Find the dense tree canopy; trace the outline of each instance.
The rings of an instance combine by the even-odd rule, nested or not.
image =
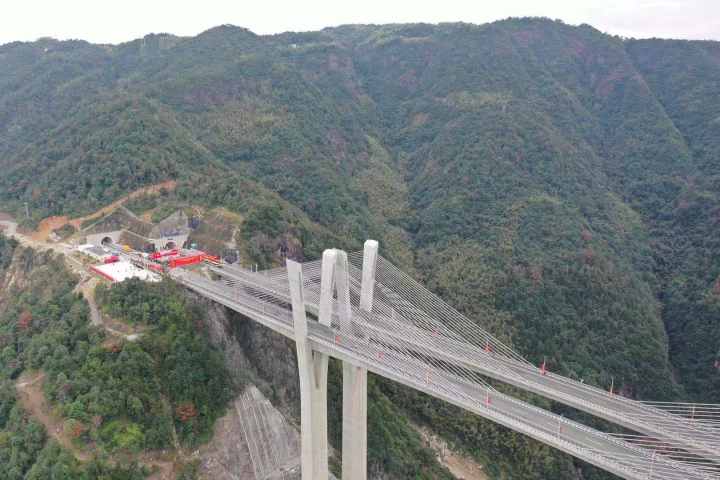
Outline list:
[[[0,207],[17,211],[28,201],[33,224],[49,214],[85,214],[140,187],[170,179],[178,180],[178,189],[158,199],[137,198],[132,206],[162,216],[170,207],[224,209],[236,217],[220,247],[236,236],[246,261],[268,267],[282,260],[278,253],[317,258],[324,247],[358,248],[368,236],[380,240],[384,253],[463,312],[510,343],[534,363],[547,356],[550,368],[607,389],[613,381],[624,395],[653,400],[720,401],[720,373],[714,365],[720,354],[720,241],[717,235],[720,212],[720,47],[716,42],[625,40],[603,34],[588,25],[574,27],[544,19],[511,19],[490,24],[347,26],[315,32],[259,36],[239,27],[221,26],[192,38],[153,36],[113,47],[49,40],[0,46],[0,57],[8,67],[0,72]],[[80,382],[85,363],[140,372],[160,365],[159,383],[131,389],[105,416],[123,418],[98,432],[99,438],[116,438],[122,444],[162,445],[173,424],[190,443],[204,432],[216,409],[190,414],[208,399],[193,391],[180,396],[169,363],[213,358],[201,344],[192,343],[189,327],[168,338],[167,321],[191,325],[194,313],[178,314],[179,299],[156,303],[157,290],[144,292],[131,285],[102,294],[108,313],[154,326],[148,340],[164,346],[160,357],[142,342],[109,352],[93,343],[89,332],[81,350],[45,347],[39,339],[26,344],[38,366],[55,358],[75,367],[64,380],[75,386],[62,402],[68,412],[95,411],[96,395]],[[575,478],[569,459],[480,420],[471,420],[385,382],[378,382],[375,408],[389,413],[388,398],[414,419],[431,425],[486,463],[499,479]],[[158,413],[157,393],[167,394],[186,422],[132,414],[140,403]],[[29,308],[20,325],[41,328],[43,318],[60,318],[72,300],[52,308]],[[397,448],[416,453],[411,436],[393,446],[378,434],[372,451]],[[78,306],[64,314],[69,326],[85,315]],[[48,393],[58,398],[59,365]],[[0,242],[0,266],[13,247]],[[603,477],[581,465],[586,479]],[[404,466],[385,465],[399,478]]]
[[[50,478],[132,480],[144,478],[146,471],[136,465],[111,466],[103,459],[80,465],[74,456],[47,439],[45,428],[27,415],[17,401],[13,380],[24,371],[42,371],[44,396],[63,419],[63,427],[81,447],[93,443],[101,453],[128,453],[172,447],[175,433],[183,446],[193,447],[208,439],[215,421],[223,412],[234,391],[220,354],[211,348],[202,328],[202,311],[183,297],[175,286],[164,284],[153,289],[137,282],[129,282],[112,289],[101,287],[97,295],[111,315],[117,311],[119,298],[123,299],[123,309],[118,318],[148,327],[137,343],[115,338],[90,325],[88,308],[83,298],[73,292],[76,280],[66,269],[62,260],[50,253],[40,254],[27,249],[12,254],[13,261],[0,275],[12,275],[19,284],[7,288],[8,301],[0,306],[0,336],[3,347],[0,353],[0,451],[2,479],[43,479]],[[145,314],[150,303],[155,307],[150,316]],[[11,244],[0,234],[0,245]]]

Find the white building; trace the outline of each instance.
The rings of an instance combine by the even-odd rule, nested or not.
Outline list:
[[[119,261],[117,262],[89,267],[92,271],[113,282],[120,282],[132,278],[137,278],[144,281],[153,282],[159,282],[161,279],[160,275],[138,267],[127,261]]]

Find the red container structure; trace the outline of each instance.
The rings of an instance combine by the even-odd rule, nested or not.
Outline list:
[[[115,263],[119,261],[119,257],[116,255],[111,255],[113,256],[106,257],[104,260],[104,264],[108,264]]]
[[[184,256],[170,259],[167,265],[171,268],[174,268],[198,264],[203,262],[206,256],[205,252],[200,252],[188,256]]]
[[[100,270],[94,266],[90,266],[90,270],[98,274],[104,278],[112,282],[116,282],[116,279],[104,272]]]
[[[179,253],[178,249],[174,249],[170,250],[158,251],[152,253],[150,256],[151,259],[155,259],[156,260],[164,257],[175,256],[179,254]]]

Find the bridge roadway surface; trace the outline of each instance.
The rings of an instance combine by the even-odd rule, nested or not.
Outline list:
[[[380,324],[369,327],[360,323],[354,325],[352,335],[308,320],[308,339],[314,350],[324,353],[443,400],[529,436],[626,479],[639,480],[657,479],[678,480],[713,480],[719,478],[693,465],[672,460],[652,452],[500,393],[486,384],[471,382],[445,369],[432,367],[420,360],[404,353],[405,348],[400,348],[391,325],[384,329]],[[247,291],[242,285],[210,280],[203,275],[177,269],[171,272],[170,276],[195,292],[242,314],[293,340],[295,335],[290,307],[281,299],[261,299]],[[514,365],[512,371],[522,376],[529,373]],[[308,301],[308,313],[318,308]],[[245,288],[256,289],[258,285],[246,284]],[[379,336],[382,341],[372,341]]]
[[[720,458],[720,449],[717,443],[707,442],[718,439],[720,430],[664,411],[565,377],[547,372],[542,376],[538,368],[526,362],[488,352],[478,346],[440,334],[434,336],[427,331],[374,313],[370,315],[355,309],[352,315],[360,317],[365,328],[372,330],[371,337],[380,338],[398,348],[417,351],[460,367],[532,392],[605,419],[643,434],[687,445],[696,453],[714,458]],[[290,300],[287,286],[263,275],[232,266],[226,266],[221,268],[212,268],[213,273],[221,276],[236,286],[251,286],[289,304]],[[310,313],[316,313],[319,297],[319,289],[306,287],[306,299]],[[412,313],[416,315],[427,315],[414,308]],[[408,336],[414,341],[408,342]]]

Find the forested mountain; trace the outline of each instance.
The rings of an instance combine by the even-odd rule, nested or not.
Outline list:
[[[255,246],[252,260],[266,265],[273,262],[271,245],[291,238],[299,247],[295,254],[312,257],[331,244],[356,249],[366,237],[378,238],[385,255],[428,284],[438,295],[510,343],[534,363],[546,358],[551,369],[607,389],[612,383],[625,395],[641,399],[719,402],[720,288],[720,42],[629,40],[606,35],[589,26],[574,27],[543,19],[512,19],[490,24],[347,26],[317,32],[259,36],[239,27],[220,26],[191,39],[158,34],[117,46],[44,40],[0,46],[0,210],[19,212],[26,201],[32,214],[28,227],[50,215],[88,213],[138,188],[172,178],[180,183],[166,200],[178,204],[223,207],[244,217],[243,236]],[[385,382],[376,383],[376,406],[390,400],[414,421],[428,425],[487,464],[492,478],[573,479],[579,474],[570,459],[484,421]],[[407,467],[382,464],[389,436],[371,433],[376,464],[400,478],[408,478]],[[609,477],[582,465],[584,479]]]

